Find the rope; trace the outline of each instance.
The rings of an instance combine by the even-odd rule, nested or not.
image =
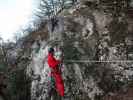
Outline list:
[[[65,60],[62,62],[66,63],[64,62],[68,63],[66,62],[70,63],[68,62],[73,63],[105,63],[103,62],[108,63],[110,62],[111,63],[116,63],[114,62],[118,63],[122,62],[129,63],[133,63],[133,60],[107,60],[103,61],[97,60]]]

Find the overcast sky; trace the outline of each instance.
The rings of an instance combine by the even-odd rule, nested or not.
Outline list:
[[[37,1],[40,1],[38,0],[0,0],[0,36],[4,38],[4,40],[11,39],[13,37],[13,33],[14,33],[23,26],[30,20],[33,10],[36,6],[37,5]]]

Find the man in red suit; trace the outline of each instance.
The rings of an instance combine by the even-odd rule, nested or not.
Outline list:
[[[54,79],[56,90],[59,94],[59,95],[63,97],[64,95],[64,84],[63,80],[61,76],[61,73],[59,69],[59,63],[60,65],[61,61],[55,59],[54,54],[54,49],[53,48],[49,48],[48,54],[48,58],[47,61],[49,66],[51,70],[51,75]]]

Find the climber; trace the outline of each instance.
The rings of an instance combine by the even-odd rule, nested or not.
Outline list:
[[[49,66],[51,70],[51,76],[53,77],[55,84],[56,90],[60,95],[61,96],[63,97],[64,95],[64,84],[62,79],[60,70],[59,69],[59,63],[60,65],[61,61],[55,59],[54,54],[54,49],[53,48],[49,48],[48,54],[48,58],[47,61]]]

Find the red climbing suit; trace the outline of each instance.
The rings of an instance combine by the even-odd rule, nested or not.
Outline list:
[[[62,79],[61,74],[58,68],[58,66],[60,63],[60,61],[56,60],[53,56],[53,54],[49,53],[48,56],[48,61],[47,59],[49,67],[52,69],[51,75],[54,77],[55,81],[56,89],[62,97],[63,95],[64,97],[64,84]]]

